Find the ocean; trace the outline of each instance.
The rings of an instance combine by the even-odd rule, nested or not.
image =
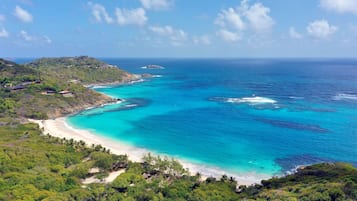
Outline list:
[[[289,172],[298,166],[324,162],[342,161],[357,165],[357,60],[345,59],[102,59],[132,73],[151,73],[153,77],[120,86],[94,87],[96,91],[115,97],[125,99],[123,103],[111,105],[84,111],[67,119],[68,123],[77,128],[90,130],[98,135],[102,135],[136,147],[147,149],[154,153],[179,158],[204,168],[217,168],[229,174],[241,175],[248,174],[262,174],[271,176],[282,175]],[[165,67],[164,69],[145,69],[141,67],[149,64],[155,64]]]

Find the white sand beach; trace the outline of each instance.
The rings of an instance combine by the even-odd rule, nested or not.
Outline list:
[[[99,144],[108,149],[113,153],[118,155],[123,154],[127,154],[129,159],[134,162],[141,162],[143,156],[151,151],[145,149],[139,148],[125,144],[117,140],[115,140],[98,135],[96,135],[87,130],[78,129],[74,128],[67,123],[65,117],[55,119],[47,120],[35,120],[29,119],[30,122],[37,123],[43,130],[45,134],[49,134],[56,137],[69,139],[73,139],[78,141],[81,140],[85,142],[89,146],[93,144]],[[217,168],[209,167],[191,163],[183,160],[179,160],[180,163],[183,164],[184,168],[188,168],[193,175],[199,172],[203,179],[209,177],[213,177],[220,178],[224,174],[234,177],[238,182],[239,185],[249,185],[253,184],[258,183],[263,179],[267,179],[271,176],[267,175],[260,175],[256,174],[246,175],[237,175],[231,174]]]
[[[119,155],[124,154],[128,155],[129,160],[136,162],[140,162],[144,154],[149,152],[146,150],[134,147],[124,144],[119,141],[114,141],[111,139],[107,138],[97,135],[95,135],[89,131],[74,128],[66,123],[65,117],[55,119],[47,120],[34,120],[30,119],[30,121],[39,124],[40,128],[43,128],[45,134],[49,134],[56,137],[69,139],[73,139],[78,141],[81,140],[85,142],[89,146],[93,144],[97,145],[99,144],[108,149],[113,153]]]

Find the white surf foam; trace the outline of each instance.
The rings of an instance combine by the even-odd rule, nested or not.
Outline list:
[[[125,100],[121,99],[121,100],[114,101],[116,102],[102,104],[101,107],[107,106],[110,105],[120,104],[124,102]]]
[[[130,84],[134,84],[144,82],[146,81],[143,79],[137,79],[139,80],[134,80],[127,83]]]
[[[139,106],[136,104],[127,104],[129,105],[125,105],[125,107],[130,108]]]
[[[111,86],[107,85],[94,85],[96,86],[92,86],[91,89],[98,89],[107,88],[111,88]]]
[[[235,98],[227,98],[226,102],[231,103],[241,103],[258,104],[273,104],[277,103],[277,101],[269,98],[264,97],[260,97],[256,96],[257,97],[251,97]]]
[[[333,97],[333,100],[341,101],[342,100],[357,101],[357,95],[352,94],[340,93]]]
[[[299,100],[304,99],[304,97],[299,97],[293,96],[289,96],[290,99],[294,99]]]

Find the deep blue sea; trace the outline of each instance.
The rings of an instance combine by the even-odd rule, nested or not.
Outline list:
[[[102,59],[132,73],[149,73],[156,76],[144,81],[121,86],[94,88],[98,91],[116,97],[126,99],[123,103],[85,111],[68,118],[68,122],[77,128],[88,129],[98,134],[158,153],[180,158],[204,166],[217,167],[229,173],[243,174],[250,173],[259,173],[269,175],[281,175],[299,165],[310,164],[326,161],[345,161],[357,165],[357,60],[305,59]],[[165,69],[145,69],[139,68],[149,64],[157,64],[165,67]]]

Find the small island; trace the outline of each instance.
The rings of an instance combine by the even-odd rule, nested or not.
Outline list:
[[[143,69],[165,69],[165,67],[159,65],[155,65],[152,64],[148,65],[141,67]]]

